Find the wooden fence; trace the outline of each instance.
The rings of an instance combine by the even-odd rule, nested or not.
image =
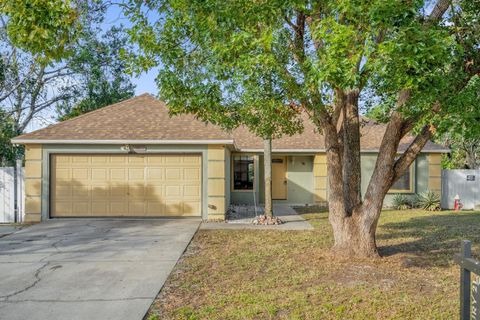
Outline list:
[[[455,256],[455,260],[460,266],[460,320],[480,320],[480,262],[472,258],[471,251],[471,242],[467,240],[463,240],[461,246],[461,252]]]
[[[19,161],[16,168],[12,167],[0,167],[0,223],[5,223],[22,222],[24,214],[24,201],[25,197],[24,184],[24,171]]]

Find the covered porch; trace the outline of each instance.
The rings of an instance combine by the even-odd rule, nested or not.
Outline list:
[[[272,192],[273,204],[278,205],[303,206],[310,205],[326,205],[326,164],[324,160],[324,156],[316,154],[299,153],[293,154],[273,152],[272,157]],[[263,154],[243,153],[231,153],[230,169],[230,204],[234,206],[244,206],[261,207],[264,202],[264,193],[265,189],[264,180],[264,158]]]

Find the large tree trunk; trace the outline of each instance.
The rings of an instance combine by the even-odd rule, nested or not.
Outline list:
[[[344,196],[347,215],[351,215],[355,207],[361,203],[361,169],[360,146],[360,129],[358,103],[359,95],[358,90],[351,90],[343,94],[343,106],[344,112],[343,131],[343,135],[342,139],[343,143],[343,174]]]
[[[265,215],[268,217],[273,217],[272,202],[272,143],[271,139],[264,139],[264,173],[265,195]]]
[[[334,253],[342,256],[357,257],[377,257],[378,253],[376,243],[375,236],[378,219],[372,219],[372,217],[381,215],[380,214],[381,207],[368,207],[363,205],[356,209],[352,215],[348,216],[344,214],[342,218],[332,221],[330,219],[333,230],[334,238],[334,245],[332,249]],[[335,213],[330,210],[330,216],[343,214],[341,213]]]
[[[327,114],[320,115],[319,121],[324,133],[327,159],[327,171],[329,187],[329,220],[332,226],[334,238],[334,245],[332,249],[336,254],[347,256],[366,257],[373,257],[378,256],[378,252],[375,239],[376,230],[385,196],[392,185],[408,168],[430,137],[432,129],[427,125],[401,156],[397,160],[397,152],[400,141],[411,128],[412,123],[405,120],[398,111],[393,113],[384,134],[373,173],[363,199],[361,195],[360,156],[360,130],[358,112],[358,94],[354,91],[336,91],[337,108],[342,108],[337,119],[331,117]],[[400,109],[409,98],[409,91],[404,91],[399,96],[396,107]]]

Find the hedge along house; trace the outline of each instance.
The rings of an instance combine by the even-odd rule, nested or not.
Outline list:
[[[213,220],[223,220],[229,204],[260,205],[263,201],[263,141],[242,127],[230,133],[196,119],[191,115],[169,116],[167,106],[150,95],[145,94],[15,138],[11,142],[25,145],[26,211],[25,221],[36,222],[53,218],[76,217],[158,217],[189,216]],[[326,173],[327,167],[323,139],[310,122],[306,120],[304,133],[273,141],[272,184],[274,202],[295,205],[327,205],[328,194]],[[441,184],[440,155],[448,150],[429,142],[411,168],[395,185],[386,199],[386,206],[390,203],[393,193],[414,194],[428,189],[440,192]],[[371,175],[385,126],[367,122],[362,128],[362,187],[364,191]],[[400,145],[399,154],[405,149],[412,139],[407,137]]]

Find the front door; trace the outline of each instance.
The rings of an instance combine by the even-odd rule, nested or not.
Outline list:
[[[283,200],[287,199],[287,158],[284,156],[272,156],[272,198],[276,200]]]

